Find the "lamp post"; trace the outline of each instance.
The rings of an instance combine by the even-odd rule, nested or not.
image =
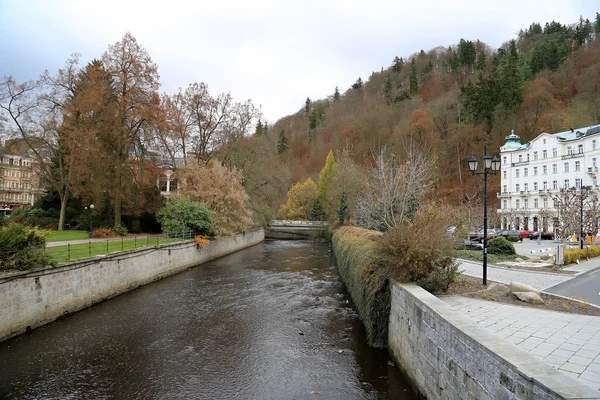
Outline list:
[[[89,237],[92,238],[93,230],[93,213],[94,205],[92,204],[90,204],[90,228]]]
[[[477,172],[478,161],[475,157],[471,157],[468,161],[469,169],[473,175],[483,175],[484,185],[484,219],[483,252],[483,284],[487,285],[487,178],[488,174],[496,175],[497,171],[499,171],[501,162],[497,157],[493,157],[487,154],[486,145],[484,142],[483,172]]]

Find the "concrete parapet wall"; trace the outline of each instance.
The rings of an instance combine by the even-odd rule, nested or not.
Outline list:
[[[200,248],[192,241],[183,242],[139,249],[62,265],[57,268],[50,268],[20,273],[9,274],[0,278],[0,341],[54,320],[61,316],[83,309],[93,304],[189,268],[259,243],[264,240],[264,229],[259,229],[230,237],[219,238]]]
[[[600,394],[574,379],[563,374],[526,352],[479,326],[473,321],[461,315],[447,304],[416,285],[392,283],[391,288],[391,305],[388,335],[389,352],[406,374],[417,390],[429,400],[446,399],[508,400],[561,399],[600,399]]]

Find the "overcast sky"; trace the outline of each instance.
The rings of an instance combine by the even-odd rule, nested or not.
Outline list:
[[[56,72],[71,53],[82,53],[82,63],[101,56],[108,45],[119,41],[125,32],[131,32],[159,66],[163,91],[170,93],[193,82],[206,82],[212,93],[229,92],[239,101],[250,99],[261,106],[266,119],[272,122],[301,108],[306,98],[318,99],[331,94],[337,85],[343,93],[360,75],[365,80],[373,72],[388,66],[396,55],[406,57],[420,50],[457,43],[460,38],[481,40],[496,48],[534,21],[543,23],[554,19],[563,23],[574,23],[580,15],[592,19],[600,8],[598,0],[546,0],[386,1],[373,0],[361,2],[351,0],[259,1],[210,0],[198,1],[150,1],[104,0],[98,1],[0,0],[0,75],[12,75],[19,80],[35,79],[46,69]]]

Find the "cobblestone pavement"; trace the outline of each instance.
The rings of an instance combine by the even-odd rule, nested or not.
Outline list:
[[[456,296],[444,296],[440,298],[463,314],[497,335],[544,361],[560,371],[577,379],[596,390],[600,390],[600,317],[588,316],[503,304],[495,302]]]
[[[521,270],[498,267],[492,267],[488,265],[487,272],[487,278],[492,281],[509,284],[512,281],[516,281],[530,285],[540,290],[543,290],[573,278],[573,275],[564,275],[533,271]],[[483,272],[481,263],[462,260],[458,260],[460,264],[459,270],[463,271],[467,275],[482,278]]]

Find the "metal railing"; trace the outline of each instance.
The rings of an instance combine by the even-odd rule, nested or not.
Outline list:
[[[115,238],[91,239],[84,241],[76,240],[65,245],[48,247],[45,249],[58,262],[63,262],[79,260],[93,257],[128,251],[146,247],[151,247],[193,239],[197,235],[191,231],[186,232],[168,233],[157,235],[133,236],[127,236]]]

